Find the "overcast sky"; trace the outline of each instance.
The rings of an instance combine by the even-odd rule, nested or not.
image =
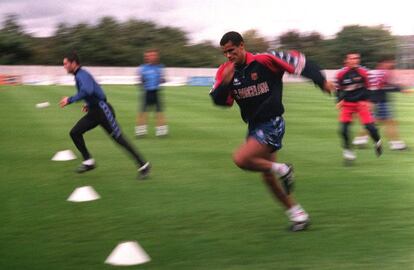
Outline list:
[[[304,32],[316,31],[327,37],[331,36],[341,30],[342,26],[352,24],[357,24],[370,26],[382,24],[390,28],[391,32],[396,35],[414,35],[414,22],[412,18],[412,10],[409,4],[410,0],[377,1],[371,0],[349,0],[345,1],[311,0],[284,1],[278,0],[165,0],[0,0],[0,19],[4,22],[5,15],[11,13],[19,15],[19,21],[26,31],[36,36],[45,36],[52,35],[57,24],[63,22],[72,25],[80,22],[95,23],[104,16],[111,16],[122,22],[130,18],[150,20],[162,25],[178,27],[186,31],[190,39],[194,42],[205,40],[210,40],[217,44],[223,33],[232,30],[241,32],[251,29],[257,29],[260,34],[269,38],[273,38],[286,31],[295,29]]]

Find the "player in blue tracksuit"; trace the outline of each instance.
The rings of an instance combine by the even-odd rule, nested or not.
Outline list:
[[[116,142],[132,155],[136,162],[140,178],[145,178],[148,174],[150,169],[150,165],[132,146],[124,137],[120,128],[115,118],[115,114],[111,105],[107,102],[107,98],[99,84],[95,81],[91,74],[80,66],[79,58],[76,53],[72,52],[64,57],[63,64],[68,73],[73,74],[76,82],[77,94],[70,97],[63,97],[59,103],[62,108],[77,101],[84,100],[86,104],[83,107],[82,111],[87,113],[76,124],[69,133],[75,145],[82,155],[84,160],[81,165],[76,171],[82,173],[96,168],[95,161],[87,149],[84,141],[83,134],[99,125],[105,129],[105,130],[112,138]]]
[[[168,134],[168,128],[163,111],[163,106],[161,98],[161,91],[160,84],[165,83],[164,74],[164,66],[159,63],[159,52],[155,49],[149,49],[144,54],[144,58],[145,64],[141,65],[138,70],[138,74],[141,80],[143,98],[142,99],[142,106],[137,116],[135,131],[136,136],[147,135],[147,118],[148,107],[155,105],[156,113],[156,136],[163,136]]]

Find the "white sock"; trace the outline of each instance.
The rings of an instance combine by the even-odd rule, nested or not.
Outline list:
[[[168,125],[164,125],[160,126],[157,126],[156,129],[156,136],[160,136],[167,135],[168,133]]]
[[[278,177],[283,176],[287,174],[289,170],[289,167],[284,163],[279,163],[273,162],[272,165],[271,171],[277,175]]]
[[[138,125],[140,126],[136,126],[135,129],[135,134],[138,136],[147,134],[147,125]]]
[[[289,217],[290,221],[295,222],[306,222],[304,221],[308,220],[309,216],[303,208],[298,204],[293,206],[286,211],[287,216]]]
[[[84,165],[90,166],[95,165],[95,161],[92,157],[91,159],[86,160],[81,163]]]
[[[300,211],[304,211],[301,206],[302,205],[297,204],[293,206],[286,211],[289,213],[294,213]]]

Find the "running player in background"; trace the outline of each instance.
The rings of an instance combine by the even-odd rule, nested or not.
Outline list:
[[[282,148],[282,140],[285,130],[285,123],[283,118],[284,108],[282,102],[282,79],[284,72],[288,72],[309,78],[322,89],[329,91],[333,91],[333,85],[326,81],[325,77],[315,63],[306,60],[305,56],[299,52],[293,51],[288,53],[278,52],[254,55],[245,50],[243,38],[238,32],[228,32],[221,38],[220,45],[224,55],[228,61],[221,65],[217,71],[215,83],[210,93],[214,103],[221,106],[232,106],[234,101],[239,105],[242,119],[248,124],[247,140],[233,153],[234,164],[244,170],[260,172],[265,182],[273,194],[282,204],[286,209],[286,213],[291,223],[291,231],[297,231],[304,230],[309,224],[309,215],[294,199],[291,193],[293,186],[293,167],[289,164],[276,162],[276,152]]]
[[[360,53],[352,52],[347,54],[344,62],[345,66],[336,74],[335,78],[338,101],[337,107],[340,111],[339,119],[340,123],[340,133],[343,139],[343,157],[347,163],[356,159],[356,155],[351,148],[351,146],[349,130],[353,120],[353,114],[358,114],[361,124],[363,124],[365,128],[374,142],[374,147],[376,155],[379,156],[382,154],[382,145],[378,131],[375,125],[373,117],[370,110],[369,96],[368,87],[369,89],[368,71],[360,66]]]
[[[150,169],[150,165],[132,146],[124,137],[116,120],[114,111],[112,107],[108,102],[105,94],[100,86],[95,80],[90,73],[81,67],[79,57],[75,52],[71,52],[64,57],[63,62],[64,67],[68,73],[73,74],[76,82],[77,94],[70,97],[63,97],[59,104],[62,108],[77,101],[83,100],[87,103],[83,106],[82,111],[86,113],[75,125],[69,133],[75,145],[82,155],[84,160],[80,166],[75,172],[82,173],[92,170],[96,167],[95,161],[92,157],[87,148],[83,136],[84,133],[100,125],[111,137],[114,141],[126,150],[135,159],[140,179],[148,176]]]
[[[369,79],[372,83],[370,89],[370,100],[373,104],[376,122],[384,126],[385,135],[388,140],[390,150],[405,150],[407,147],[404,141],[400,139],[398,128],[398,123],[394,117],[389,95],[392,92],[413,92],[410,90],[406,90],[393,82],[393,75],[392,71],[395,67],[395,62],[392,56],[386,56],[377,64],[376,69],[369,72]],[[358,136],[353,139],[353,144],[359,147],[365,146],[368,142],[368,136],[365,131],[361,131]]]

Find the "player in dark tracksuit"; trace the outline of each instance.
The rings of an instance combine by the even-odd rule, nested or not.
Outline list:
[[[81,153],[84,160],[81,165],[77,170],[79,174],[91,170],[95,168],[95,161],[91,156],[85,145],[83,134],[99,125],[104,128],[106,132],[110,135],[112,139],[129,152],[136,162],[138,169],[139,175],[142,179],[148,175],[150,168],[150,164],[144,160],[141,156],[124,137],[116,120],[114,111],[112,107],[107,101],[107,99],[102,89],[89,72],[81,68],[79,59],[76,53],[70,53],[63,60],[64,67],[67,71],[75,76],[77,91],[76,95],[69,97],[63,97],[59,104],[62,108],[72,103],[82,100],[86,102],[82,110],[87,114],[79,120],[69,133],[77,148]]]
[[[354,152],[351,149],[349,133],[349,128],[353,119],[353,114],[358,114],[361,122],[369,133],[374,142],[374,148],[378,157],[382,154],[382,145],[378,131],[375,125],[375,121],[370,110],[369,97],[369,90],[370,84],[367,70],[359,66],[360,60],[360,55],[357,53],[348,53],[345,60],[345,67],[338,71],[336,75],[336,85],[338,98],[338,102],[337,106],[340,110],[339,120],[341,124],[340,133],[343,139],[343,156],[346,161],[350,161],[355,160],[356,156]]]
[[[282,79],[284,72],[292,73],[310,78],[314,83],[324,90],[330,91],[334,89],[327,81],[317,65],[307,60],[301,53],[293,51],[288,53],[278,52],[254,55],[245,51],[243,37],[238,32],[228,32],[222,37],[220,44],[224,54],[228,61],[219,67],[216,76],[216,81],[210,93],[215,104],[222,106],[232,106],[234,100],[239,105],[242,119],[248,124],[248,132],[246,142],[240,146],[233,156],[234,161],[237,166],[245,170],[261,172],[264,179],[273,194],[286,208],[286,212],[292,224],[291,230],[296,231],[305,229],[309,223],[309,216],[300,205],[296,203],[290,193],[292,188],[293,180],[293,169],[290,164],[276,163],[276,156],[275,151],[281,149],[284,132],[284,120],[282,116],[284,112],[282,101]],[[276,179],[281,179],[281,185]]]

